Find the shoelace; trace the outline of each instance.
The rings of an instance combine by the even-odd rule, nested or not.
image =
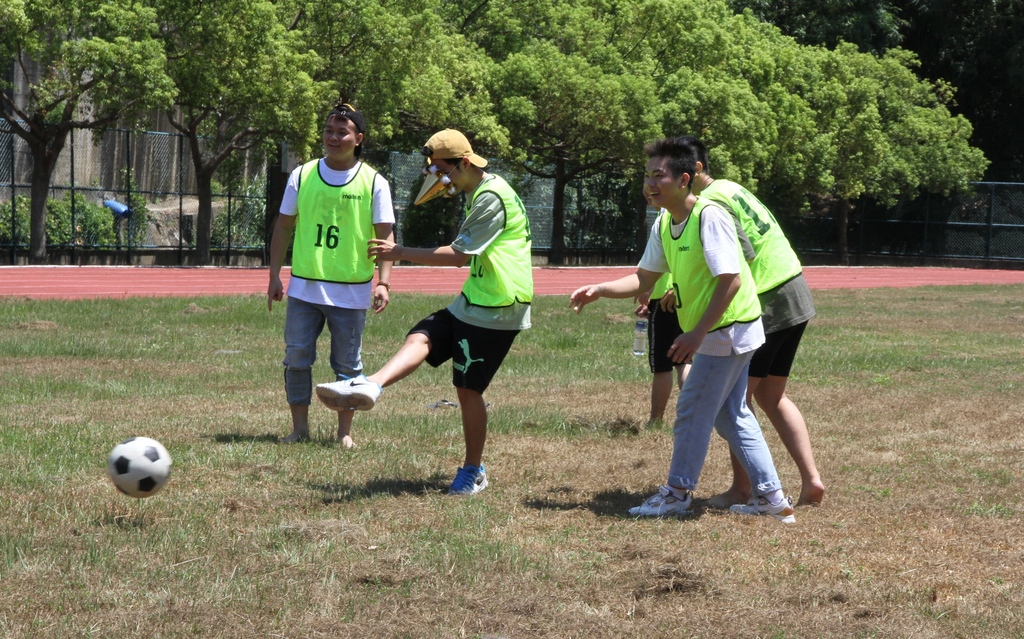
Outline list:
[[[471,487],[475,484],[476,477],[476,473],[464,467],[460,467],[457,472],[457,475],[453,483],[454,490],[461,491]]]

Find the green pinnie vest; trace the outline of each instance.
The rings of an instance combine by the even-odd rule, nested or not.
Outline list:
[[[651,300],[656,300],[662,298],[665,294],[673,285],[672,275],[669,273],[665,273],[658,279],[653,288],[650,297]]]
[[[361,285],[373,278],[375,262],[367,255],[368,240],[374,237],[372,210],[373,183],[376,171],[364,163],[360,164],[354,177],[345,185],[333,186],[324,182],[318,171],[319,159],[302,165],[297,202],[297,215],[292,254],[292,274],[309,280]]]
[[[673,282],[671,273],[664,273],[655,284],[650,295],[650,299],[654,300],[662,298],[667,291],[673,286]],[[661,218],[666,216],[671,217],[667,210],[661,210],[658,220],[659,225],[661,222]]]
[[[480,194],[491,191],[501,199],[505,213],[505,225],[501,233],[481,254],[472,256],[470,264],[470,276],[464,284],[462,292],[470,304],[483,307],[506,307],[518,303],[531,303],[533,294],[532,259],[531,254],[532,242],[529,221],[523,204],[518,196],[505,180],[497,176],[493,176],[477,188],[467,209],[467,216]]]
[[[778,223],[768,208],[743,186],[727,180],[715,180],[702,191],[700,196],[715,201],[733,212],[752,244],[756,256],[749,265],[759,294],[769,291],[798,276],[803,271],[800,262]]]
[[[702,210],[712,202],[699,197],[678,239],[671,238],[671,215],[662,215],[660,234],[666,258],[673,278],[678,302],[677,315],[682,331],[688,332],[694,329],[708,306],[716,286],[716,279],[707,266],[700,234]],[[761,309],[754,282],[737,239],[736,249],[740,265],[740,288],[723,315],[711,330],[715,330],[739,322],[750,322],[760,317]]]

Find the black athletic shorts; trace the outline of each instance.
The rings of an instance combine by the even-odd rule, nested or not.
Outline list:
[[[651,373],[657,373],[673,371],[673,367],[681,365],[674,362],[668,357],[668,351],[677,337],[683,333],[675,312],[666,312],[660,306],[660,300],[650,300],[648,307],[648,355]]]
[[[411,329],[408,334],[420,333],[426,335],[430,342],[430,350],[425,362],[436,368],[451,359],[453,363],[453,386],[483,393],[500,367],[519,331],[483,328],[468,324],[456,318],[446,309],[441,309],[426,317]]]
[[[788,377],[790,373],[801,339],[808,322],[803,323],[771,333],[767,334],[765,343],[757,349],[750,362],[748,376],[756,378],[764,378],[768,376]]]

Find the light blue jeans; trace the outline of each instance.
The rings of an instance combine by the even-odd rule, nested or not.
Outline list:
[[[782,487],[760,427],[745,401],[749,363],[753,352],[740,355],[721,356],[695,355],[691,369],[678,396],[674,429],[674,449],[669,471],[668,483],[672,486],[689,490],[695,489],[705,461],[713,427],[725,439],[747,473],[756,495],[764,495]]]
[[[311,303],[288,297],[284,332],[285,344],[285,389],[289,405],[310,405],[312,396],[312,367],[317,357],[317,341],[326,323],[331,336],[330,365],[338,380],[357,376],[362,372],[361,351],[361,340],[365,325],[366,313],[365,309],[350,309]]]

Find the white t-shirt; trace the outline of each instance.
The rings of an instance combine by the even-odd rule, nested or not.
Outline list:
[[[725,274],[737,274],[741,272],[735,223],[730,214],[715,205],[707,205],[702,209],[700,234],[705,260],[713,277]],[[764,332],[760,318],[752,322],[737,323],[712,331],[706,336],[697,352],[704,355],[725,356],[756,350],[764,341]],[[670,271],[664,251],[659,226],[657,220],[652,228],[645,251],[637,267],[649,271],[661,273]],[[671,230],[674,238],[683,232],[684,225],[671,224]],[[677,300],[677,304],[685,304],[687,300]]]
[[[288,283],[287,295],[311,303],[354,309],[369,309],[372,304],[372,295],[373,283],[348,284],[307,280],[293,275]],[[372,201],[372,222],[376,224],[383,223],[394,224],[395,219],[390,190],[387,180],[377,173],[374,179]],[[296,214],[299,183],[302,166],[300,165],[290,174],[280,207],[280,214],[292,216]],[[329,185],[338,186],[344,185],[353,179],[361,164],[357,163],[352,169],[341,171],[330,169],[322,158],[318,167],[321,178]]]

